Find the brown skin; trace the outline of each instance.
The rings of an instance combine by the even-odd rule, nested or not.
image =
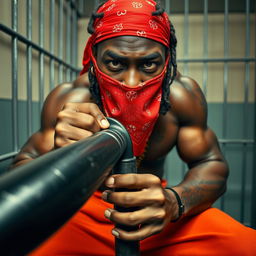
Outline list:
[[[207,124],[207,108],[205,99],[197,83],[193,79],[178,74],[170,89],[171,110],[164,115],[160,115],[150,138],[147,151],[139,169],[139,174],[112,175],[104,182],[108,189],[103,192],[103,200],[125,207],[140,207],[136,212],[122,213],[112,209],[106,209],[105,216],[115,223],[130,225],[143,224],[139,230],[131,232],[126,232],[119,229],[114,229],[113,235],[128,240],[141,240],[154,234],[161,232],[170,221],[176,219],[178,215],[178,208],[176,199],[172,191],[162,188],[160,179],[163,171],[163,160],[167,153],[176,146],[180,157],[188,164],[189,170],[181,183],[174,187],[180,196],[185,206],[185,213],[183,217],[197,214],[210,207],[213,203],[226,190],[226,181],[228,174],[228,167],[220,151],[216,137]],[[51,92],[47,98],[43,108],[41,129],[30,137],[15,159],[13,166],[22,165],[41,155],[57,148],[62,147],[86,137],[90,136],[96,132],[109,127],[103,111],[95,104],[88,89],[89,84],[88,75],[84,74],[72,83],[60,85]],[[97,46],[95,55],[99,68],[105,73],[131,87],[135,86],[159,74],[165,66],[165,48],[160,44],[146,38],[122,36],[102,42]],[[135,189],[137,192],[112,192],[111,188],[124,188]],[[145,60],[146,55],[152,57],[152,53],[154,58],[150,60]]]

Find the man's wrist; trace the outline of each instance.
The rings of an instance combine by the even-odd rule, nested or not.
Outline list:
[[[171,191],[172,191],[175,196],[178,206],[178,217],[175,219],[170,222],[175,222],[179,220],[182,216],[185,210],[184,204],[183,204],[181,199],[178,193],[174,189],[170,187],[166,187],[166,189],[167,189]]]

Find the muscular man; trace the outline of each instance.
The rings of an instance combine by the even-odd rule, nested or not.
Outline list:
[[[141,255],[255,255],[256,249],[252,239],[256,240],[256,232],[243,226],[219,210],[210,207],[225,192],[228,173],[228,167],[221,153],[214,133],[207,125],[207,108],[205,99],[197,83],[190,78],[182,76],[176,69],[176,40],[173,27],[170,23],[167,14],[152,0],[129,1],[125,0],[108,0],[93,15],[89,24],[89,30],[92,34],[85,49],[83,64],[84,68],[79,78],[72,83],[60,85],[51,92],[47,98],[43,109],[41,129],[30,138],[15,159],[14,166],[24,164],[56,148],[63,147],[109,127],[106,116],[114,117],[124,124],[131,136],[134,153],[138,160],[138,174],[112,175],[105,181],[106,189],[102,192],[98,191],[92,197],[66,225],[31,255],[114,255],[114,236],[128,240],[141,240]],[[189,169],[182,182],[171,189],[166,188],[162,179],[164,157],[176,146],[181,159],[186,162]],[[119,229],[113,229],[113,223],[141,226],[138,230],[129,232]],[[112,203],[126,207],[138,207],[137,211],[125,213],[112,209]],[[113,192],[112,188],[123,188],[134,189],[129,192]]]

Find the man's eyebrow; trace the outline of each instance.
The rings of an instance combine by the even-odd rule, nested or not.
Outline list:
[[[121,56],[114,52],[110,50],[106,50],[108,51],[104,52],[103,56],[106,55],[114,59],[125,60],[127,60],[127,57]]]
[[[148,61],[159,58],[163,59],[163,57],[159,52],[155,52],[153,53],[152,53],[148,55],[140,57],[138,58],[142,61]],[[124,60],[124,61],[128,59],[127,57],[123,56],[120,55],[110,50],[108,50],[103,54],[106,55],[114,59]]]
[[[144,61],[148,61],[153,60],[159,58],[163,59],[163,56],[158,52],[154,52],[154,53],[141,57],[140,59]]]

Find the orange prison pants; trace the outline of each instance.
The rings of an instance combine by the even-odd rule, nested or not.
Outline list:
[[[175,223],[170,223],[160,234],[154,235],[140,242],[141,256],[174,256],[178,255],[195,256],[254,256],[256,255],[256,230],[246,227],[216,208],[211,208],[193,217],[185,218]],[[101,200],[101,192],[96,192],[71,220],[68,222],[58,231],[38,248],[31,253],[30,256],[53,256],[57,255],[74,256],[111,256],[115,255],[114,248],[114,238],[111,233],[113,226],[111,222],[104,217],[104,212],[106,208],[111,207],[111,205]]]

